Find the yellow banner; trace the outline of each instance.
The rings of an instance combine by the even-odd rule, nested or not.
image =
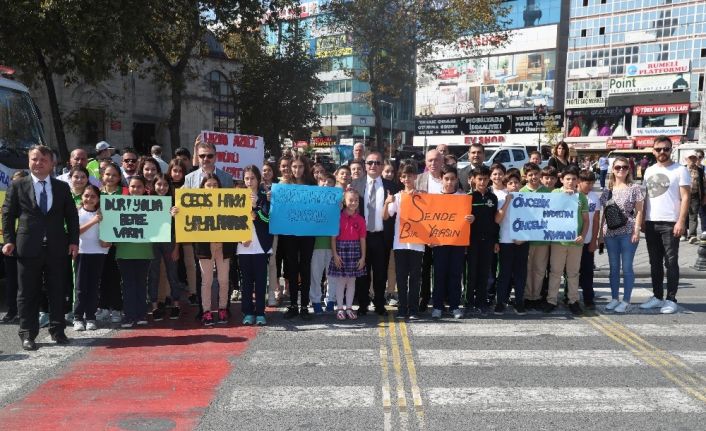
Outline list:
[[[175,217],[176,242],[240,242],[252,240],[252,201],[250,189],[231,189],[176,189],[176,195],[175,204],[179,209]]]

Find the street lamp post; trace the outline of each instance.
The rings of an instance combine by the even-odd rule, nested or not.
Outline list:
[[[390,102],[381,99],[379,102],[382,103],[386,104],[390,106],[390,127],[389,148],[389,153],[390,153],[389,157],[392,158],[392,146],[393,124],[393,120],[394,104]]]
[[[337,120],[337,115],[334,115],[332,112],[324,116],[324,119],[330,121],[330,133],[333,138],[334,133],[333,132],[333,122],[336,118]]]
[[[540,105],[535,105],[534,109],[534,113],[537,118],[538,123],[540,119],[540,116],[546,114],[546,106],[543,104],[538,104]],[[537,151],[541,151],[541,127],[542,126],[538,127],[538,144]]]

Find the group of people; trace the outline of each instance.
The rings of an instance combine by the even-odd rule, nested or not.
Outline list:
[[[550,314],[558,305],[563,278],[566,282],[564,300],[573,314],[582,314],[578,287],[583,291],[583,308],[594,309],[593,275],[595,250],[608,248],[612,299],[605,308],[620,313],[629,310],[634,279],[632,262],[642,230],[645,234],[652,270],[653,297],[640,308],[660,308],[662,313],[675,313],[679,274],[678,247],[686,228],[691,181],[687,168],[670,161],[671,140],[659,136],[653,146],[657,163],[646,170],[644,187],[634,183],[627,158],[619,157],[612,162],[608,188],[594,192],[595,174],[590,170],[562,164],[566,143],[558,144],[548,167],[541,168],[537,152],[522,169],[507,169],[501,164],[485,165],[483,145],[471,144],[468,165],[459,171],[443,146],[426,152],[424,167],[409,159],[394,164],[357,143],[351,160],[332,172],[302,155],[286,155],[274,163],[245,167],[240,181],[216,167],[216,147],[197,139],[193,152],[180,147],[171,161],[163,161],[158,148],[141,158],[133,149],[123,150],[120,167],[113,162],[108,144],[98,143],[96,159],[89,162],[83,149],[72,152],[68,173],[61,178],[53,178],[54,154],[48,147],[36,146],[29,151],[29,175],[18,173],[8,189],[2,216],[8,309],[3,322],[19,321],[23,349],[32,350],[43,318],[57,344],[68,342],[64,329],[69,316],[76,331],[96,329],[98,320],[109,320],[126,328],[148,324],[150,320],[179,319],[183,302],[200,306],[199,316],[206,327],[229,321],[232,291],[240,292],[243,325],[266,325],[265,307],[288,304],[283,317],[309,319],[314,315],[332,311],[339,320],[354,319],[371,311],[384,316],[388,305],[397,304],[397,319],[416,319],[431,306],[431,318],[442,318],[447,311],[455,318],[504,313],[509,305],[521,316],[531,307]],[[100,195],[172,196],[177,188],[225,188],[244,187],[252,194],[252,238],[242,243],[176,243],[175,238],[166,243],[104,243],[100,238]],[[433,246],[400,242],[399,228],[402,196],[418,193],[472,195],[473,208],[464,221],[473,224],[468,246]],[[312,237],[269,234],[271,188],[274,183],[343,188],[339,235]],[[565,193],[578,195],[575,241],[564,242],[516,242],[501,225],[515,193]],[[179,213],[178,203],[170,208],[171,215]],[[667,293],[663,287],[665,266],[667,271]]]

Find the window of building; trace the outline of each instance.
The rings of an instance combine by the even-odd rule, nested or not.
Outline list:
[[[599,30],[599,35],[604,35],[605,33],[605,27],[600,27]]]
[[[586,7],[588,6],[589,0],[583,0],[583,6]]]
[[[582,29],[580,35],[581,33],[581,37],[586,37],[587,35],[587,29]]]
[[[706,58],[706,48],[701,48],[700,53],[700,57],[702,58]]]
[[[601,5],[602,4],[606,4],[607,2],[607,0],[600,0]]]
[[[224,74],[218,71],[212,71],[207,75],[206,79],[211,93],[213,106],[213,131],[236,133],[236,122],[235,101],[234,92],[230,83],[227,79]]]
[[[82,108],[79,110],[80,126],[80,144],[83,146],[93,146],[97,142],[105,140],[105,110],[101,109]]]

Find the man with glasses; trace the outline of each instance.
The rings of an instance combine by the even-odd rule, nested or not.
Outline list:
[[[387,268],[393,241],[395,219],[392,217],[383,222],[384,201],[388,195],[394,195],[398,190],[393,182],[381,178],[383,167],[383,159],[381,154],[377,152],[372,152],[366,157],[365,166],[367,175],[352,182],[351,186],[359,193],[362,198],[361,214],[366,219],[366,275],[356,280],[356,294],[359,306],[359,315],[367,314],[370,301],[369,293],[371,270],[372,272],[375,310],[377,314],[384,315],[386,311],[385,306],[385,291],[387,280]]]
[[[679,266],[678,257],[679,239],[684,234],[688,213],[691,184],[691,178],[687,168],[671,161],[672,142],[667,136],[660,136],[654,139],[653,154],[658,162],[646,169],[644,176],[647,193],[645,201],[645,220],[644,229],[651,270],[651,278],[654,296],[639,306],[643,309],[660,308],[661,314],[671,314],[677,312],[676,296],[679,280]],[[667,294],[665,300],[663,287],[665,267],[667,276]]]
[[[222,188],[232,188],[234,184],[232,176],[223,170],[216,168],[216,151],[215,146],[209,143],[202,142],[198,142],[196,146],[196,155],[199,161],[199,168],[185,177],[185,182],[182,188],[199,188],[202,180],[205,174],[214,174],[219,178]]]
[[[122,180],[123,186],[127,187],[129,180],[129,178],[138,174],[137,170],[138,164],[138,158],[137,154],[135,150],[131,148],[128,148],[123,151],[122,158],[121,168],[122,174]]]

